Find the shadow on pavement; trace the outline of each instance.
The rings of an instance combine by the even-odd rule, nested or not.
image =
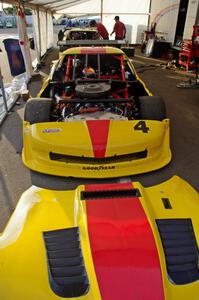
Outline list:
[[[23,140],[23,133],[22,135],[23,129],[23,116],[24,106],[25,104],[21,101],[19,106],[17,105],[10,111],[8,116],[6,122],[5,121],[0,129],[0,141],[3,135],[6,137],[6,138],[10,143],[12,145],[16,152],[20,154],[22,150]]]
[[[0,183],[1,199],[1,204],[0,206],[3,205],[5,210],[6,207],[6,211],[7,209],[9,216],[12,213],[13,209],[13,205],[11,197],[8,189],[2,172],[0,168]]]

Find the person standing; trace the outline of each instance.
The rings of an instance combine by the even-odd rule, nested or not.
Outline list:
[[[67,22],[67,27],[72,27],[72,20],[69,18]]]
[[[107,40],[109,39],[109,35],[107,30],[105,26],[101,23],[97,23],[95,20],[91,20],[90,23],[90,27],[96,27],[99,34],[99,36],[100,34],[102,38]]]
[[[119,16],[115,16],[114,21],[115,19],[115,23],[112,33],[109,35],[113,35],[111,34],[115,33],[115,40],[121,40],[125,39],[126,33],[126,28],[124,24],[120,21]]]

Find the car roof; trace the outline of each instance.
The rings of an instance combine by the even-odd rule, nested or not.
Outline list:
[[[103,47],[96,47],[92,46],[94,47],[73,47],[66,50],[62,53],[62,56],[76,54],[124,54],[124,52],[118,48],[112,47],[107,47],[109,46]]]

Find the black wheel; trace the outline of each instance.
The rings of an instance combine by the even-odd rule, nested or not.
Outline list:
[[[24,117],[24,121],[28,121],[31,124],[45,122],[49,122],[50,120],[50,112],[52,100],[48,98],[32,98],[26,103]]]
[[[166,108],[165,103],[163,98],[158,96],[144,96],[139,98],[140,102],[140,113],[141,119],[150,120],[158,120],[160,121],[166,118]]]

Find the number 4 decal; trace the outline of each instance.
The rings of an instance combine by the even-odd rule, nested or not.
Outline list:
[[[144,121],[140,121],[134,126],[134,130],[139,130],[143,132],[144,133],[148,133],[149,129],[150,128],[146,126],[146,122]]]

